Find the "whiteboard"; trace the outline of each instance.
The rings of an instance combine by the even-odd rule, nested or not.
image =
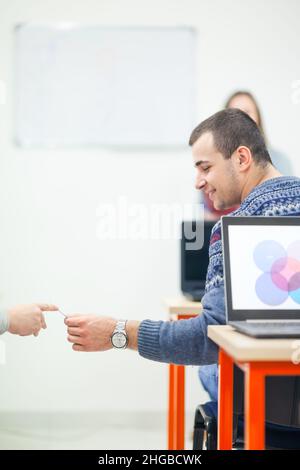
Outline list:
[[[16,87],[15,138],[18,145],[27,147],[36,146],[48,147],[101,145],[116,146],[168,146],[186,145],[195,122],[196,85],[195,58],[196,33],[193,29],[181,27],[159,28],[107,28],[98,26],[25,24],[15,27],[15,83]]]

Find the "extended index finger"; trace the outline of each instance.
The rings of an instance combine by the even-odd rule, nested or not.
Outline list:
[[[54,305],[55,304],[38,303],[37,306],[43,311],[55,311],[59,310],[58,306]]]

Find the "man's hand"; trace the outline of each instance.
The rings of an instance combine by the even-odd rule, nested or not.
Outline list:
[[[57,311],[58,307],[54,305],[48,304],[32,304],[28,305],[19,305],[12,308],[8,310],[8,314],[9,326],[8,331],[13,334],[17,334],[21,336],[33,335],[38,336],[40,329],[43,328],[45,329],[47,326],[43,315],[43,311]]]
[[[68,341],[73,343],[72,350],[79,351],[105,351],[112,348],[111,340],[111,336],[116,326],[117,321],[115,319],[108,317],[104,317],[92,315],[75,315],[73,316],[69,316],[65,319],[65,323],[68,327],[67,331],[68,333]]]

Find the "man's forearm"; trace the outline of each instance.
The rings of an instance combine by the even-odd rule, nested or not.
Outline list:
[[[126,330],[128,337],[128,348],[137,351],[138,349],[138,335],[139,327],[141,322],[132,320],[128,320],[126,326]]]
[[[202,297],[202,303],[203,309],[201,314],[197,317],[185,320],[171,321],[161,321],[145,320],[140,323],[138,334],[138,351],[141,356],[147,359],[167,363],[190,365],[199,365],[212,364],[218,362],[218,347],[207,337],[207,329],[208,325],[224,324],[226,321],[225,317],[224,294],[224,285],[212,289]]]

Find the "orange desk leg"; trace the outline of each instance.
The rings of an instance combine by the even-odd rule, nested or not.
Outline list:
[[[168,415],[168,449],[173,451],[174,447],[174,369],[175,365],[171,364],[169,366],[169,394]]]
[[[184,450],[185,421],[184,413],[185,393],[185,370],[184,366],[171,364],[169,366],[169,402],[168,425],[168,450]]]
[[[219,355],[219,386],[218,409],[218,450],[232,450],[233,428],[233,360],[220,348]]]
[[[249,363],[246,368],[245,373],[245,449],[250,450],[263,450],[265,447],[265,375],[259,364],[255,363]]]
[[[185,442],[185,367],[182,365],[169,364],[169,393],[168,416],[168,450],[184,450]],[[177,320],[187,320],[198,315],[196,314],[183,315],[177,314]]]

